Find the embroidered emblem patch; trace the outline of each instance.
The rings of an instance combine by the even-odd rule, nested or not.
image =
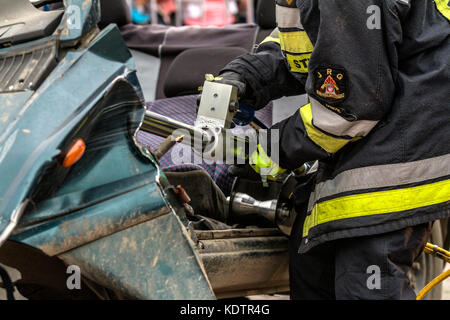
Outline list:
[[[276,4],[284,7],[297,8],[296,4],[296,0],[276,0]],[[269,0],[261,0],[264,1],[271,1]]]
[[[317,68],[314,73],[315,83],[315,91],[316,95],[330,102],[334,102],[341,101],[346,98],[347,93],[346,88],[347,76],[345,70],[341,68],[323,67],[325,68]]]

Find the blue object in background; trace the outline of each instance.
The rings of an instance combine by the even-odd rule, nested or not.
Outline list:
[[[133,22],[136,24],[142,24],[147,23],[151,21],[151,16],[148,14],[143,13],[141,12],[137,9],[133,7],[131,10],[131,14]]]
[[[233,123],[239,126],[245,126],[249,124],[253,121],[255,116],[255,112],[254,109],[248,106],[243,103],[240,103],[238,112],[235,115],[233,119]]]

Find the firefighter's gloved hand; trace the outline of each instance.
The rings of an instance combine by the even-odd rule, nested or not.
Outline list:
[[[228,71],[216,77],[212,76],[213,75],[208,74],[205,76],[206,80],[224,84],[231,85],[237,88],[238,90],[238,98],[242,98],[245,94],[246,90],[246,84],[241,75],[237,73],[229,71]]]
[[[254,181],[259,181],[261,180],[261,176],[256,172],[252,168],[248,163],[244,164],[240,164],[232,165],[228,168],[228,174],[229,174],[234,177],[238,177],[249,180]]]
[[[258,145],[257,150],[253,152],[249,159],[249,163],[253,170],[257,172],[263,179],[266,179],[276,181],[282,174],[286,172],[286,170],[282,168],[272,160],[265,152],[261,145]]]

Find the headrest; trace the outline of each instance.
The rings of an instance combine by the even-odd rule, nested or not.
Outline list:
[[[263,29],[272,29],[276,28],[275,2],[275,0],[259,0],[258,3],[256,11],[257,21],[258,25]]]
[[[205,74],[212,74],[216,75],[230,62],[237,57],[246,53],[245,49],[238,47],[225,47],[221,48],[198,48],[185,50],[175,58],[168,70],[166,79],[164,83],[164,94],[168,97],[173,97],[198,93],[198,87],[203,85],[205,78]]]
[[[128,24],[132,22],[131,18],[130,9],[126,0],[100,0],[101,12],[101,20],[99,23],[99,27],[102,29],[112,23],[116,24],[120,27],[124,25]]]

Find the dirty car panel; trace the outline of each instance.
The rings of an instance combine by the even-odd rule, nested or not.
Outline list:
[[[127,270],[127,284],[114,287],[121,275],[117,275],[104,285],[125,296],[134,298],[157,299],[192,298],[187,287],[194,286],[193,282],[183,281],[186,285],[166,290],[167,284],[149,268],[137,268],[138,265],[159,260],[163,274],[180,282],[183,272],[190,272],[199,298],[210,299],[214,296],[197,254],[182,224],[183,213],[177,206],[177,201],[167,188],[168,182],[149,152],[136,143],[135,134],[141,123],[144,112],[143,99],[135,73],[132,58],[117,28],[112,24],[97,34],[93,40],[75,50],[58,49],[58,63],[41,84],[34,87],[19,87],[0,94],[2,105],[0,168],[2,179],[0,186],[0,233],[9,237],[9,242],[16,242],[38,249],[47,256],[60,256],[68,260],[75,260],[81,266],[85,266],[83,277],[96,279],[94,270],[99,270],[104,266],[93,248],[100,244],[105,257],[120,257],[135,267]],[[83,139],[87,145],[82,159],[69,168],[61,166],[61,157],[75,139]],[[173,256],[168,262],[156,252],[117,247],[116,241],[123,243],[124,236],[150,248],[165,249],[157,241],[167,244],[172,241],[170,248]],[[19,45],[21,51],[25,51],[39,43],[50,43],[53,39],[43,39]],[[123,270],[116,260],[110,262],[111,269]],[[137,284],[144,279],[153,285],[141,287]],[[11,54],[11,48],[0,49],[0,54]],[[104,276],[115,274],[104,269]],[[167,233],[166,239],[161,232],[163,226]]]
[[[183,207],[168,180],[149,150],[140,145],[136,138],[145,112],[143,97],[132,57],[117,27],[111,25],[100,31],[96,27],[99,17],[99,1],[64,1],[66,9],[54,33],[45,38],[23,37],[0,50],[0,61],[9,68],[0,70],[7,80],[0,93],[0,237],[0,262],[23,271],[21,285],[35,291],[36,286],[46,287],[50,281],[53,290],[66,290],[62,274],[47,282],[48,274],[39,276],[34,265],[36,257],[46,257],[41,261],[63,261],[65,265],[78,265],[81,269],[84,282],[91,288],[97,286],[108,289],[118,297],[136,299],[207,299],[233,297],[262,292],[269,293],[288,290],[287,238],[275,229],[253,228],[203,231],[193,230]],[[80,160],[69,167],[61,166],[62,159],[68,149],[79,138],[86,143],[86,150]],[[77,7],[81,12],[80,28],[70,28],[70,16]],[[18,248],[17,255],[33,251],[28,260],[11,257],[11,247]],[[39,265],[39,270],[52,270],[50,262]]]

